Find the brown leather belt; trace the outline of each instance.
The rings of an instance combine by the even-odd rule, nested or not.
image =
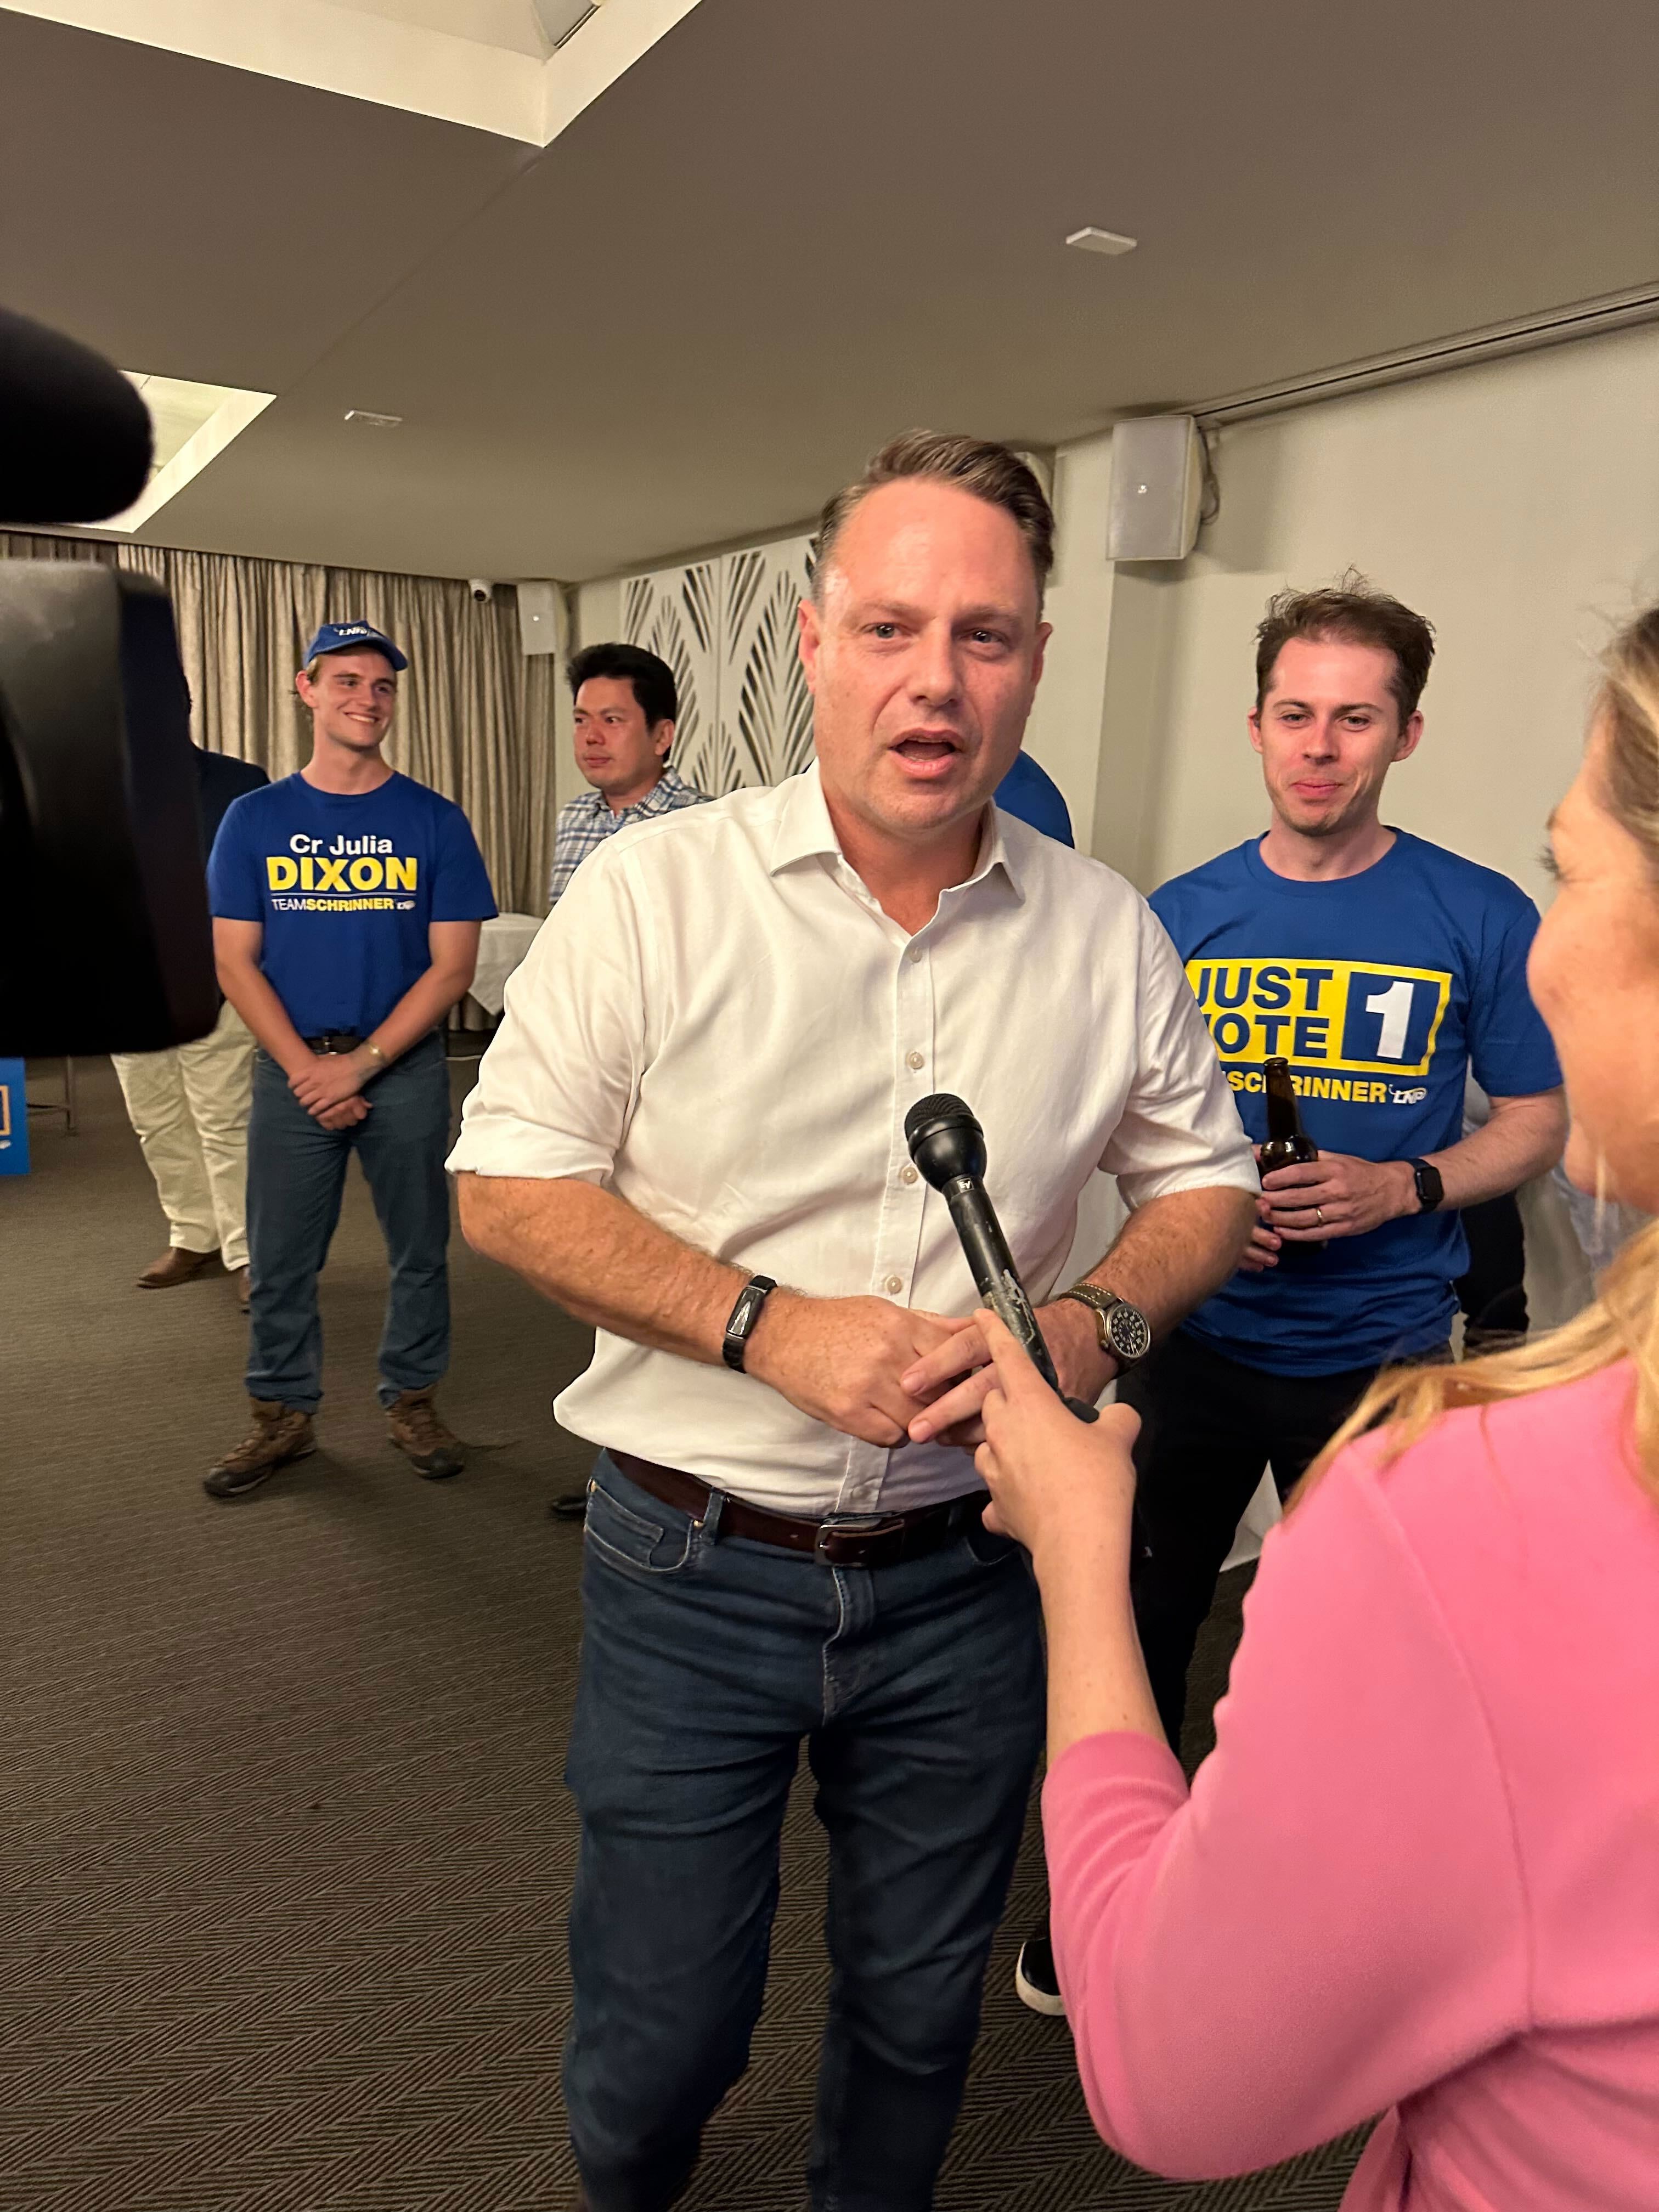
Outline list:
[[[716,1537],[733,1536],[785,1548],[811,1557],[824,1565],[875,1568],[916,1559],[941,1547],[980,1517],[989,1494],[982,1489],[910,1511],[850,1516],[814,1520],[785,1515],[752,1505],[728,1493],[718,1493],[697,1477],[613,1449],[608,1455],[629,1480],[661,1502],[703,1521],[716,1494],[721,1498]]]

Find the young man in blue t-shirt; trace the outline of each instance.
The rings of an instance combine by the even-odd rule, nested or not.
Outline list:
[[[1559,1158],[1565,1131],[1559,1066],[1526,985],[1526,959],[1539,916],[1530,899],[1508,878],[1379,821],[1384,777],[1417,749],[1433,635],[1424,618],[1351,576],[1340,588],[1279,594],[1258,631],[1256,706],[1248,719],[1273,814],[1267,833],[1164,885],[1150,901],[1179,951],[1252,1138],[1267,1137],[1262,1062],[1275,1054],[1290,1060],[1304,1123],[1321,1158],[1266,1176],[1260,1221],[1242,1266],[1121,1388],[1142,1416],[1134,1593],[1137,1620],[1164,1725],[1178,1747],[1188,1662],[1236,1526],[1267,1463],[1285,1495],[1384,1363],[1448,1358],[1456,1279],[1468,1262],[1458,1210],[1510,1192]],[[1488,1125],[1462,1137],[1466,1076],[1470,1070],[1492,1102]]]
[[[1339,588],[1277,594],[1257,631],[1256,704],[1247,720],[1273,814],[1266,834],[1164,885],[1150,900],[1181,956],[1249,1133],[1259,1148],[1267,1135],[1263,1061],[1289,1060],[1304,1127],[1321,1157],[1266,1176],[1258,1224],[1238,1272],[1118,1382],[1118,1396],[1141,1414],[1131,1583],[1139,1635],[1164,1728],[1179,1753],[1188,1666],[1227,1552],[1266,1464],[1285,1497],[1386,1363],[1449,1358],[1455,1281],[1468,1262],[1458,1210],[1510,1192],[1560,1158],[1566,1127],[1559,1066],[1526,984],[1526,960],[1539,916],[1526,894],[1504,876],[1380,822],[1381,792],[1389,769],[1416,750],[1434,638],[1424,618],[1351,574]],[[1063,2012],[1045,1921],[1021,1948],[1016,1988],[1034,2010]],[[1492,1100],[1487,1126],[1461,1137],[1469,1069]]]
[[[391,1440],[431,1480],[459,1473],[463,1453],[433,1405],[449,1352],[447,1142],[451,1105],[441,1023],[472,981],[482,921],[497,912],[485,867],[465,814],[449,800],[391,769],[382,758],[406,659],[392,641],[366,623],[325,623],[311,645],[295,688],[313,718],[313,756],[301,772],[237,800],[226,815],[210,855],[209,878],[220,985],[258,1042],[248,1142],[252,1431],[204,1479],[210,1496],[239,1497],[314,1447],[312,1419],[323,1392],[317,1282],[338,1216],[349,1157],[356,1150],[370,1185],[391,1261],[390,1296],[378,1361]]]

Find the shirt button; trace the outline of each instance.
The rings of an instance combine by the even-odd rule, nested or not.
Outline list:
[[[913,943],[908,949],[907,957],[913,964],[920,962],[923,957],[923,949],[918,945]]]
[[[920,1071],[925,1064],[924,1056],[920,1051],[913,1050],[906,1055],[906,1061],[908,1067],[914,1071]]]
[[[885,1279],[884,1288],[889,1296],[896,1296],[902,1289],[902,1279],[896,1274],[890,1274]]]
[[[901,1170],[900,1181],[906,1185],[913,1185],[918,1181],[918,1171],[913,1164],[907,1164]]]

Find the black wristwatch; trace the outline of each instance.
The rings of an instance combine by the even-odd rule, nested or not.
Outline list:
[[[725,1328],[721,1351],[726,1364],[737,1373],[745,1372],[745,1350],[768,1296],[776,1286],[775,1279],[758,1274],[752,1276],[740,1291]]]
[[[1415,1158],[1409,1163],[1413,1170],[1417,1195],[1421,1212],[1432,1212],[1442,1204],[1444,1195],[1443,1178],[1438,1170],[1425,1159]]]
[[[1133,1365],[1146,1356],[1153,1342],[1151,1326],[1143,1312],[1128,1300],[1086,1279],[1060,1293],[1060,1299],[1069,1299],[1089,1307],[1094,1316],[1097,1342],[1102,1352],[1115,1359],[1121,1370]]]

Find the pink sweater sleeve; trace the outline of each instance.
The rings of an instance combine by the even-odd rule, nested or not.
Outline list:
[[[1525,1899],[1505,1790],[1476,1692],[1361,1445],[1346,1455],[1287,1527],[1267,1539],[1228,1695],[1218,1711],[1218,1747],[1188,1790],[1167,1747],[1130,1733],[1100,1735],[1072,1746],[1048,1776],[1042,1796],[1056,1955],[1090,2110],[1103,2137],[1139,2165],[1182,2178],[1209,2178],[1266,2166],[1349,2128],[1504,2040],[1527,2023],[1529,1984]]]

